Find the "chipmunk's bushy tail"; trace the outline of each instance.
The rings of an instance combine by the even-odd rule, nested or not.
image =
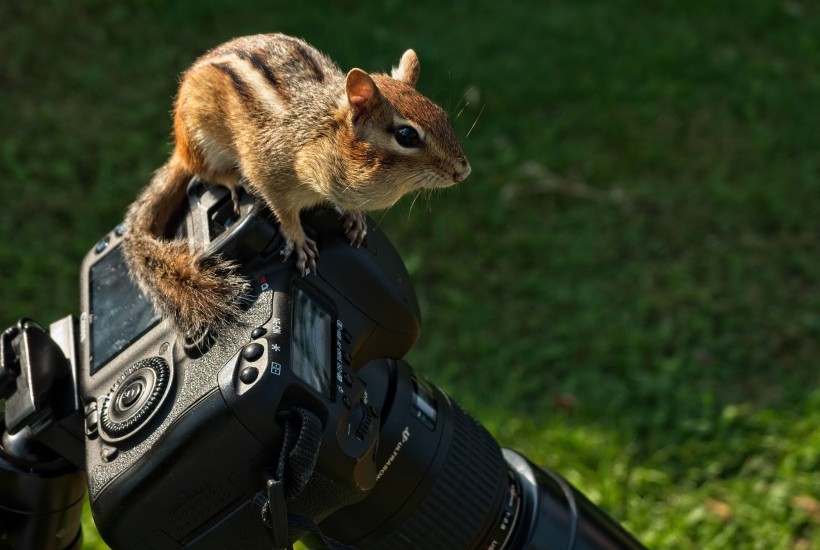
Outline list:
[[[202,335],[209,328],[217,330],[235,320],[241,311],[241,299],[249,286],[246,280],[236,274],[234,264],[216,256],[209,257],[191,250],[187,242],[180,240],[170,240],[164,235],[172,218],[185,200],[188,182],[193,175],[173,155],[154,175],[150,183],[128,210],[123,245],[124,256],[134,280],[152,301],[158,314],[172,321],[183,335],[195,338]]]

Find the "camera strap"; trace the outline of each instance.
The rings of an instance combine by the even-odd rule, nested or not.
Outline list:
[[[338,542],[324,536],[320,529],[312,519],[303,515],[288,512],[288,503],[292,504],[303,492],[306,486],[313,476],[322,438],[322,425],[320,419],[310,411],[295,406],[289,411],[283,423],[284,427],[283,442],[274,475],[266,481],[267,501],[262,508],[262,520],[269,529],[274,550],[292,550],[291,533],[310,533],[320,540],[326,550],[355,550],[355,548]]]

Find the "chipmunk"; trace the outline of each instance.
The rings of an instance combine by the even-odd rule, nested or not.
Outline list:
[[[173,112],[174,151],[127,211],[123,251],[133,279],[152,300],[159,316],[171,319],[183,334],[194,336],[234,320],[239,313],[241,297],[250,287],[228,260],[190,251],[187,242],[166,239],[167,225],[185,200],[187,184],[193,176],[230,188],[236,210],[240,186],[261,199],[277,218],[284,241],[283,256],[296,255],[298,270],[316,269],[318,245],[305,234],[300,221],[301,210],[331,202],[346,218],[342,228],[352,245],[360,245],[366,236],[365,210],[388,208],[409,191],[447,187],[464,180],[472,171],[446,113],[414,88],[421,68],[415,51],[407,50],[389,76],[353,68],[345,75],[332,60],[301,39],[277,33],[237,38],[215,48],[198,59],[182,76]]]

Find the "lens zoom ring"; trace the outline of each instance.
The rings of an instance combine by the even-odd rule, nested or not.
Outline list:
[[[404,523],[373,547],[388,550],[455,550],[472,548],[481,542],[497,520],[507,489],[507,476],[502,455],[498,445],[486,429],[455,403],[452,410],[454,425],[453,438],[445,466],[424,500]]]

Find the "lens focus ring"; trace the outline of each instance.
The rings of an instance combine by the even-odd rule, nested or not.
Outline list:
[[[478,547],[492,532],[503,512],[503,506],[509,487],[507,470],[498,444],[486,430],[458,405],[454,404],[452,410],[453,430],[448,457],[435,483],[424,500],[409,517],[405,519],[400,527],[372,547],[379,550],[459,549]]]

